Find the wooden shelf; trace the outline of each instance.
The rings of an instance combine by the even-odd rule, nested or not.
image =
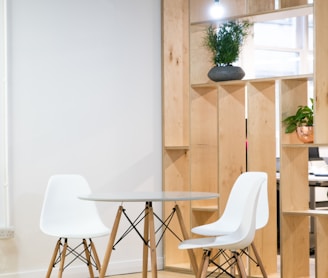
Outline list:
[[[219,208],[217,207],[219,206],[192,206],[192,211],[196,211],[209,212],[217,212]]]
[[[219,86],[230,85],[244,85],[247,83],[259,83],[269,81],[293,80],[313,80],[313,75],[311,74],[303,74],[305,75],[279,76],[275,76],[262,78],[252,79],[235,80],[231,81],[224,81],[218,82],[210,81],[206,83],[195,84],[191,84],[192,89],[193,88],[215,88]]]
[[[309,144],[301,143],[301,142],[297,144],[282,144],[281,146],[284,148],[301,148],[318,147],[327,147],[328,145],[328,143],[325,144],[321,143],[313,143]]]
[[[310,216],[327,216],[328,218],[328,210],[324,210],[318,209],[312,210],[308,209],[310,210],[301,210],[287,211],[283,211],[283,214],[289,215],[293,215]]]
[[[187,263],[183,264],[178,264],[166,265],[164,266],[164,270],[169,271],[181,273],[191,274],[192,272],[189,264]]]
[[[164,149],[167,150],[188,150],[191,148],[188,146],[164,146]]]

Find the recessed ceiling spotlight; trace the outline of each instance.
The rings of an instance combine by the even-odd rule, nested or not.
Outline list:
[[[222,5],[219,5],[219,0],[214,0],[214,4],[210,7],[210,15],[212,19],[218,19],[222,17],[224,12]]]

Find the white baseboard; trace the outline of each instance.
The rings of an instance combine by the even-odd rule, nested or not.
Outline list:
[[[142,260],[134,260],[132,261],[128,261],[110,262],[107,271],[107,276],[122,274],[141,272],[142,270]],[[41,269],[43,270],[26,271],[11,273],[0,274],[0,278],[44,278],[47,271],[46,269]],[[86,266],[82,265],[80,266],[71,266],[65,270],[65,278],[84,278],[90,277]],[[164,263],[164,258],[158,258],[157,263],[158,270],[163,269]],[[54,268],[51,276],[57,278],[58,268]],[[149,271],[151,265],[149,260],[148,266]],[[98,277],[97,273],[95,273],[95,276]]]

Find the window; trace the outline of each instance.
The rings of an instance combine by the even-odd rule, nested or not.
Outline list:
[[[308,74],[313,72],[313,19],[312,15],[304,15],[300,16],[259,22],[254,22],[253,31],[252,47],[253,51],[252,55],[247,54],[242,57],[243,64],[252,64],[251,69],[252,73],[248,73],[251,77],[259,78],[263,77]],[[249,66],[245,66],[248,71]]]
[[[248,78],[254,78],[308,74],[313,73],[313,15],[304,14],[296,17],[278,19],[259,22],[255,22],[253,28],[253,36],[249,41],[243,50],[241,58],[241,67],[244,68]],[[277,157],[279,157],[280,123],[278,118],[276,122],[276,127]],[[309,81],[309,97],[313,97],[313,84]],[[279,95],[277,92],[276,97],[276,103],[279,104]],[[279,116],[279,105],[276,106],[277,114]]]

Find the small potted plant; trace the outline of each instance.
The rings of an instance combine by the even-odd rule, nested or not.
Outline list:
[[[212,60],[214,67],[208,72],[208,76],[211,80],[215,81],[238,80],[242,79],[246,73],[239,67],[231,65],[238,60],[241,50],[246,38],[249,34],[250,28],[252,24],[246,20],[243,21],[230,21],[222,24],[217,28],[212,25],[209,26],[206,31],[206,35],[204,38],[204,46],[212,53]]]
[[[292,133],[296,131],[298,137],[302,142],[307,143],[312,143],[313,141],[313,98],[310,98],[311,103],[311,107],[307,106],[308,105],[303,106],[299,105],[297,110],[295,114],[287,117],[282,121],[285,126],[285,133]]]

